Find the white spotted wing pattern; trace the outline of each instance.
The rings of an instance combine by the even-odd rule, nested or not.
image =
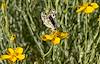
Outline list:
[[[41,12],[41,18],[43,22],[44,25],[52,30],[55,30],[56,28],[56,24],[55,20],[56,14],[55,10],[52,10],[47,14],[43,12]]]

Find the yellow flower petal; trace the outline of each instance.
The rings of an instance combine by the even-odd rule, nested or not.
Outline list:
[[[86,7],[82,6],[77,10],[75,11],[78,13],[84,10]]]
[[[96,3],[91,3],[91,6],[96,9],[97,8],[100,6]]]
[[[68,37],[69,34],[66,32],[62,32],[60,35],[61,40],[62,39]]]
[[[14,54],[15,53],[14,50],[15,49],[9,48],[8,49],[8,54]]]
[[[15,53],[20,54],[24,53],[23,52],[23,48],[19,47],[17,47],[15,51]]]
[[[25,58],[25,54],[21,55],[23,54],[18,54],[20,55],[16,56],[19,60],[23,60]]]
[[[60,38],[59,37],[55,37],[51,42],[55,45],[59,44],[60,42]]]
[[[46,39],[48,40],[52,40],[53,39],[53,35],[45,35]]]
[[[93,7],[89,6],[83,11],[86,13],[92,13],[95,9]]]
[[[8,59],[12,56],[6,55],[1,55],[1,59],[3,60]]]
[[[54,36],[52,35],[44,35],[40,38],[45,41],[50,40],[52,40]]]
[[[55,37],[59,37],[61,33],[62,32],[56,31],[51,34],[55,36]]]
[[[14,62],[18,59],[14,56],[8,59],[11,61]]]

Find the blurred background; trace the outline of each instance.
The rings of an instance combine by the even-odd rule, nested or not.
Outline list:
[[[12,47],[10,48],[22,47],[24,50],[25,56],[26,56],[24,60],[19,62],[20,61],[16,61],[16,64],[100,64],[100,23],[100,15],[99,17],[100,12],[100,8],[99,8],[94,12],[90,14],[80,13],[76,13],[77,8],[84,3],[88,2],[90,3],[94,2],[100,5],[100,1],[98,0],[0,0],[0,55],[5,54],[7,48]],[[41,12],[47,12],[51,9],[55,9],[55,10],[57,13],[56,17],[56,21],[60,26],[60,31],[69,33],[69,35],[68,39],[61,40],[60,44],[52,46],[50,43],[51,42],[45,42],[41,40],[40,36],[44,34],[49,33],[49,29],[43,24],[41,17]],[[0,64],[9,64],[9,62],[5,60],[4,61],[0,61]],[[10,40],[10,39],[12,35],[16,35],[14,36],[14,40]],[[44,55],[47,54],[46,56]]]

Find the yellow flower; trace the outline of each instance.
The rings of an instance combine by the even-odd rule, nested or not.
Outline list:
[[[23,48],[19,47],[18,46],[15,50],[12,48],[8,48],[7,54],[5,55],[1,55],[1,59],[3,60],[7,60],[6,59],[11,61],[14,62],[17,60],[23,60],[25,58],[25,54],[21,54],[23,53]]]
[[[52,33],[48,35],[44,35],[40,38],[44,41],[50,41],[55,45],[60,43],[60,40],[65,38],[68,37],[68,33],[67,32],[63,32],[56,31],[52,32]]]
[[[99,7],[97,3],[87,3],[83,4],[83,6],[79,6],[81,7],[77,10],[75,11],[78,13],[82,11],[88,14],[89,13],[91,13],[95,11],[95,9]]]
[[[10,38],[11,43],[12,42],[15,42],[16,38],[16,35],[14,34],[12,34]]]

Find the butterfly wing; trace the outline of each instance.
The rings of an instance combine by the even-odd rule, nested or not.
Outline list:
[[[57,22],[56,17],[57,12],[53,9],[54,10],[51,10],[49,15],[50,17],[48,18],[52,20],[51,21],[55,28],[59,27],[60,26]]]
[[[55,28],[50,19],[49,16],[48,16],[42,12],[41,14],[41,18],[43,22],[44,25],[49,28],[53,30],[55,29]]]

